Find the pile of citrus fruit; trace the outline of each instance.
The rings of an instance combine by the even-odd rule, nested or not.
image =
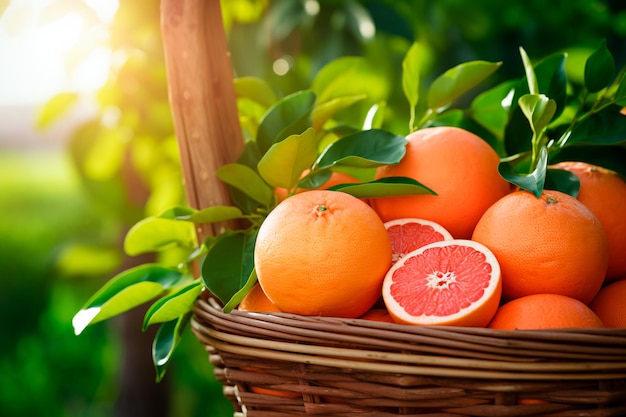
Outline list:
[[[413,178],[438,194],[379,198],[365,201],[338,191],[318,190],[302,191],[284,199],[268,216],[259,230],[254,255],[258,283],[238,307],[248,311],[281,311],[296,314],[368,319],[418,325],[474,326],[507,329],[626,327],[626,182],[614,172],[582,162],[564,162],[553,167],[573,172],[580,179],[580,191],[577,197],[546,189],[539,198],[529,192],[515,188],[498,174],[499,157],[487,143],[472,133],[456,127],[435,127],[418,130],[408,136],[407,153],[400,163],[379,168],[377,177],[402,176]]]

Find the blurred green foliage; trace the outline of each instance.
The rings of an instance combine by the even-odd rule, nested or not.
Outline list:
[[[620,68],[626,61],[626,5],[616,0],[559,0],[548,5],[540,0],[503,2],[496,0],[480,0],[469,2],[458,0],[442,0],[434,2],[421,0],[323,0],[309,1],[276,0],[268,2],[267,12],[262,19],[229,19],[229,37],[233,66],[237,76],[257,76],[269,82],[280,97],[308,87],[319,70],[327,63],[340,56],[353,55],[365,57],[380,75],[389,82],[384,93],[387,108],[383,127],[397,134],[408,134],[409,107],[403,94],[401,82],[402,59],[413,42],[420,42],[422,84],[427,85],[440,74],[458,64],[474,60],[502,62],[502,66],[490,81],[474,94],[498,83],[524,74],[518,48],[523,47],[533,61],[538,61],[553,53],[567,51],[566,70],[571,81],[582,81],[585,60],[603,38],[616,58],[616,67]],[[231,17],[245,3],[265,3],[250,1],[223,2]],[[468,104],[475,95],[468,94],[460,105]]]
[[[72,334],[71,317],[121,262],[120,240],[127,225],[183,199],[175,138],[167,98],[166,78],[158,29],[159,17],[158,1],[121,0],[120,9],[111,28],[111,45],[117,52],[109,81],[98,94],[99,115],[76,131],[66,154],[27,155],[0,153],[0,321],[3,333],[0,348],[0,408],[6,416],[110,416],[114,407],[121,343],[114,326],[101,324],[77,338]],[[534,61],[558,51],[568,50],[567,71],[571,80],[583,80],[583,62],[603,38],[620,68],[626,60],[626,4],[618,0],[499,1],[345,0],[223,0],[223,9],[236,76],[257,76],[269,82],[278,98],[308,87],[321,67],[339,56],[364,56],[386,81],[380,93],[386,100],[385,127],[400,135],[408,131],[409,109],[401,85],[402,58],[413,41],[420,42],[423,78],[428,81],[454,65],[476,59],[504,62],[492,82],[523,75],[518,47],[522,46]],[[167,376],[172,382],[172,416],[232,416],[232,409],[221,397],[221,388],[213,378],[204,350],[187,334]],[[69,93],[43,110],[40,126],[49,125],[79,98]]]
[[[80,191],[76,179],[68,169],[65,155],[45,153],[33,155],[5,152],[0,157],[0,265],[3,278],[0,282],[0,319],[2,331],[2,342],[0,346],[0,401],[4,415],[11,416],[47,415],[52,416],[76,415],[95,416],[110,415],[114,390],[111,381],[115,373],[116,341],[110,332],[93,332],[89,337],[79,341],[74,338],[71,320],[74,310],[96,286],[95,282],[72,280],[60,274],[54,266],[55,257],[67,235],[78,235],[82,229],[97,226],[99,220]]]

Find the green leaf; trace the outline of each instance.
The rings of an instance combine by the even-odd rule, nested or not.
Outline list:
[[[451,126],[462,127],[462,125],[466,119],[464,110],[457,108],[450,108],[440,113],[435,114],[430,121],[429,127],[444,126]]]
[[[312,113],[312,127],[316,130],[320,130],[326,122],[332,118],[337,113],[366,98],[366,94],[360,94],[358,95],[354,95],[335,98],[316,106]]]
[[[262,156],[262,155],[255,141],[248,141],[244,144],[244,148],[243,150],[235,162],[244,165],[248,166],[250,168],[255,169]]]
[[[268,108],[272,106],[276,102],[277,98],[271,86],[264,80],[260,78],[247,76],[248,77],[238,77],[234,79],[235,90],[238,98],[246,98],[251,100]]]
[[[253,169],[245,165],[234,163],[230,163],[219,167],[216,172],[217,176],[223,181],[229,185],[241,191],[254,200],[266,207],[270,207],[273,202],[273,191]]]
[[[246,217],[239,208],[232,206],[213,206],[197,211],[189,216],[181,217],[181,219],[187,219],[196,224],[215,223],[244,218]]]
[[[373,105],[370,107],[367,113],[361,130],[381,129],[384,122],[385,115],[385,111],[387,107],[385,102],[381,102]]]
[[[257,282],[257,278],[256,271],[253,269],[244,286],[232,296],[228,302],[224,305],[223,310],[226,314],[230,312],[237,306],[238,306],[245,296],[247,295]]]
[[[626,142],[626,116],[620,113],[614,112],[601,112],[593,115],[576,125],[567,141],[567,144],[585,144],[608,145],[622,143]]]
[[[404,94],[408,101],[410,106],[416,107],[419,101],[419,94],[421,73],[422,49],[419,43],[414,42],[407,52],[402,62],[402,85]]]
[[[504,106],[503,102],[505,98],[511,91],[514,86],[514,82],[508,81],[501,84],[482,93],[475,97],[470,106],[472,118],[478,123],[499,138],[503,138],[504,132],[508,117],[508,109]]]
[[[150,306],[144,317],[143,326],[143,331],[153,324],[167,322],[175,319],[189,312],[193,306],[197,298],[200,294],[203,288],[202,282],[198,279],[180,289],[173,293],[163,297]]]
[[[580,182],[577,176],[568,170],[548,168],[546,174],[544,189],[557,190],[575,197],[578,195],[580,187]]]
[[[144,264],[124,271],[112,278],[94,294],[73,318],[72,322],[76,336],[80,334],[87,326],[107,319],[132,309],[147,302],[163,293],[167,289],[179,283],[184,276],[179,270],[165,267],[155,264]]]
[[[494,63],[483,61],[473,61],[460,64],[448,70],[433,81],[429,89],[428,104],[429,108],[435,110],[445,106],[449,104],[487,78],[492,74],[501,66],[501,62]]]
[[[314,189],[320,188],[323,185],[330,179],[332,175],[332,171],[329,169],[316,169],[315,171],[311,172],[303,178],[298,182],[297,186],[301,188]]]
[[[209,248],[206,256],[201,265],[202,278],[205,286],[225,304],[239,291],[243,288],[251,273],[254,266],[253,256],[256,233],[226,233],[216,237],[215,242]]]
[[[196,232],[194,224],[190,222],[157,217],[149,217],[140,221],[133,225],[125,236],[124,245],[124,250],[128,255],[133,256],[144,253],[161,251],[171,246],[176,245],[187,248],[193,248],[197,246],[197,241]]]
[[[268,110],[261,122],[258,129],[256,141],[262,155],[275,143],[279,142],[289,136],[295,134],[300,134],[312,125],[311,116],[315,102],[315,94],[310,91],[299,91],[288,96],[280,100]]]
[[[256,142],[251,139],[244,144],[244,149],[235,162],[239,164],[247,166],[253,170],[257,170],[257,165],[262,156]],[[248,196],[244,192],[232,187],[230,189],[230,197],[234,205],[240,208],[244,212],[249,214],[260,208],[261,204]]]
[[[606,41],[604,38],[598,46],[588,58],[585,64],[584,78],[585,86],[589,92],[597,92],[611,84],[615,75],[615,64],[613,56],[606,46]]]
[[[35,124],[38,129],[46,129],[64,115],[74,104],[78,102],[79,95],[75,93],[59,93],[53,97],[40,108],[36,118]]]
[[[566,65],[567,55],[563,53],[555,54],[544,59],[537,63],[534,68],[539,88],[539,93],[544,94],[557,103],[557,111],[555,116],[559,116],[565,108],[567,97],[567,89],[568,83],[567,78]],[[520,91],[518,97],[525,94]]]
[[[521,46],[519,49],[522,60],[525,73],[526,77],[527,86],[528,88],[529,94],[536,95],[540,93],[537,80],[535,72],[532,64],[525,50]]]
[[[538,88],[538,93],[543,94],[552,99],[557,103],[557,111],[555,115],[557,118],[565,108],[567,96],[567,80],[566,65],[567,55],[563,53],[559,53],[551,55],[535,64],[533,68],[533,72]],[[524,95],[531,93],[528,86],[528,82],[526,77],[522,77],[518,82],[513,96],[511,102],[510,112],[516,109],[518,105],[519,98]]]
[[[532,172],[527,175],[523,175],[516,172],[510,164],[506,162],[501,162],[498,167],[499,172],[502,177],[508,181],[518,186],[523,189],[533,193],[538,199],[543,192],[547,167],[548,153],[547,148],[543,147],[540,150],[539,156],[536,168]]]
[[[566,55],[562,53],[551,55],[537,63],[534,67],[534,74],[538,85],[539,93],[544,95],[555,101],[557,105],[557,109],[553,118],[557,118],[561,114],[565,108],[567,96],[567,76],[565,70]],[[525,116],[519,107],[519,98],[530,93],[526,77],[522,77],[518,82],[510,101],[509,120],[505,129],[504,141],[507,154],[511,155],[521,153],[530,150],[531,144],[532,130]]]
[[[153,341],[152,350],[152,355],[156,373],[156,382],[161,381],[165,374],[167,367],[172,356],[179,344],[185,329],[186,329],[192,315],[190,312],[174,320],[162,324],[158,330]]]
[[[335,191],[341,191],[359,198],[376,198],[400,196],[422,195],[425,194],[437,195],[437,193],[431,189],[411,178],[405,177],[386,177],[374,181],[352,184],[354,183],[339,184],[328,189]]]
[[[556,103],[543,94],[527,94],[519,98],[519,106],[529,122],[532,130],[537,136],[550,123],[556,111]]]
[[[325,103],[336,98],[363,94],[367,94],[368,99],[374,102],[378,102],[386,99],[389,93],[391,87],[391,83],[380,71],[378,67],[363,57],[348,56],[336,59],[325,65],[316,75],[311,88],[317,97],[319,103]]]
[[[414,42],[407,52],[402,62],[402,85],[404,94],[410,106],[410,121],[409,123],[410,131],[414,131],[416,107],[417,107],[419,100],[421,71],[421,62],[423,58],[423,49],[418,42]]]
[[[183,219],[190,216],[196,212],[197,210],[187,206],[173,206],[163,211],[157,215],[157,217],[169,219]]]
[[[524,113],[516,102],[513,110],[505,127],[504,143],[506,152],[509,155],[519,154],[531,150],[531,141],[533,134],[532,129]]]
[[[319,169],[324,169],[339,165],[366,168],[398,163],[405,154],[407,141],[405,137],[396,135],[384,130],[376,129],[361,131],[348,135],[329,145],[320,156],[316,164]]]
[[[313,129],[309,128],[301,134],[297,135],[292,135],[285,139],[271,146],[258,165],[258,171],[262,178],[269,184],[274,187],[280,187],[288,189],[292,188],[297,184],[305,169],[309,169],[318,156],[317,151],[317,140]]]

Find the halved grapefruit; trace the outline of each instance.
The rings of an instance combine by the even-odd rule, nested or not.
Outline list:
[[[486,327],[494,316],[500,303],[502,287],[500,266],[492,252],[482,244],[469,240],[455,239],[431,243],[407,254],[391,267],[384,280],[382,293],[385,304],[394,321],[405,324],[422,325],[447,325],[481,327]]]
[[[392,249],[392,263],[396,263],[401,258],[408,253],[428,244],[439,241],[452,240],[453,238],[449,231],[439,224],[430,220],[415,218],[403,218],[388,221],[384,223],[391,241]]]

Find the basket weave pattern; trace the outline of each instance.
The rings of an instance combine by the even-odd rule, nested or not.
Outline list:
[[[546,331],[509,331],[460,327],[421,327],[361,320],[301,316],[282,313],[222,312],[220,305],[212,298],[201,297],[196,304],[192,326],[194,334],[206,346],[217,377],[224,385],[224,394],[235,404],[235,416],[270,417],[314,415],[323,416],[431,416],[626,416],[626,329],[585,329]]]

